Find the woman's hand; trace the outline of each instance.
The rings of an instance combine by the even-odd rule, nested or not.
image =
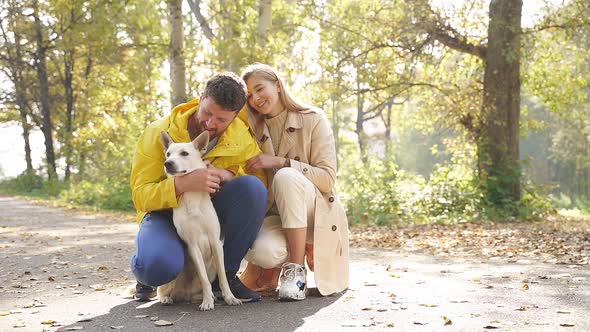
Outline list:
[[[273,156],[266,154],[260,154],[250,159],[246,163],[246,171],[251,172],[249,173],[255,172],[262,169],[266,169],[281,168],[285,164],[286,158]]]

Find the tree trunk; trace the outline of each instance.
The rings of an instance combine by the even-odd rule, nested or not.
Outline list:
[[[387,109],[384,121],[385,129],[385,154],[386,160],[391,160],[393,147],[391,133],[392,122],[391,120],[393,104],[393,99],[392,97],[386,105]]]
[[[183,53],[183,28],[182,5],[182,0],[168,0],[168,5],[169,13],[168,18],[171,38],[169,48],[169,55],[171,82],[172,94],[171,99],[172,107],[187,102],[186,88],[185,63]]]
[[[27,119],[27,114],[25,110],[26,106],[26,101],[24,101],[24,97],[20,96],[20,94],[17,90],[17,104],[19,108],[21,126],[23,130],[22,137],[23,135],[25,153],[26,167],[26,174],[33,174],[33,168],[31,155],[30,136],[30,126]]]
[[[481,134],[478,140],[478,166],[483,184],[489,201],[500,207],[519,201],[521,192],[520,184],[519,151],[520,84],[520,46],[522,0],[492,0],[490,4],[490,18],[488,32],[488,43],[484,76],[484,92],[482,106],[482,114],[484,119]]]
[[[12,31],[14,38],[14,42],[11,46],[15,53],[11,53],[9,48],[7,53],[9,56],[10,69],[15,90],[16,104],[19,109],[20,121],[23,130],[22,137],[23,135],[24,144],[26,167],[25,174],[32,174],[33,170],[30,141],[30,131],[31,127],[29,124],[27,110],[28,107],[26,95],[26,87],[23,74],[25,63],[23,59],[20,30],[18,32],[16,21],[21,14],[20,8],[16,7],[14,2],[9,2],[11,15],[8,22],[9,30]],[[4,41],[9,44],[8,40]]]
[[[340,163],[340,155],[339,132],[339,128],[340,124],[338,118],[336,98],[337,98],[336,94],[333,94],[331,99],[332,107],[332,125],[335,143],[335,148],[337,159],[337,165],[341,164]]]
[[[74,113],[73,81],[74,59],[74,50],[71,49],[64,52],[64,85],[66,104],[66,118],[64,138],[64,144],[66,164],[65,173],[64,177],[65,181],[69,181],[71,175],[72,153],[72,149],[73,121]]]
[[[49,180],[57,178],[55,157],[52,134],[52,125],[50,111],[49,89],[46,65],[46,50],[43,41],[43,37],[42,24],[39,17],[38,5],[38,1],[34,0],[33,3],[33,10],[35,37],[37,49],[36,56],[36,61],[37,77],[39,81],[40,96],[42,120],[41,129],[44,135],[45,143],[47,167],[47,172]]]
[[[364,124],[364,114],[363,110],[364,106],[364,101],[361,93],[357,93],[357,115],[356,122],[355,131],[357,135],[359,150],[362,163],[366,163],[367,159],[367,154],[365,142],[365,135],[363,126]],[[357,81],[357,89],[360,90],[360,85]]]
[[[259,37],[258,42],[260,47],[264,47],[267,42],[267,36],[268,32],[272,25],[272,0],[259,0],[259,9],[258,32]]]

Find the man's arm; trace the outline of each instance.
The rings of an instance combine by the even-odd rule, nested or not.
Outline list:
[[[219,171],[203,169],[194,171],[183,176],[171,178],[166,178],[164,171],[164,155],[162,146],[159,135],[160,131],[152,130],[148,128],[139,139],[134,157],[130,181],[132,192],[132,200],[137,210],[147,212],[169,208],[174,208],[178,206],[177,197],[185,192],[192,191],[197,191],[213,193],[218,190],[221,176]]]

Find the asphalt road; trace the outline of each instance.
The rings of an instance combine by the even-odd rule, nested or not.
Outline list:
[[[280,302],[273,297],[266,297],[260,302],[235,307],[217,303],[214,311],[200,312],[197,304],[178,304],[163,307],[158,301],[139,303],[127,298],[126,291],[133,282],[127,263],[132,252],[136,224],[110,217],[63,210],[8,197],[0,197],[0,331],[113,331],[358,331],[398,330],[403,331],[485,331],[491,329],[507,331],[590,331],[590,269],[588,265],[563,265],[524,260],[515,262],[468,259],[444,259],[413,252],[352,248],[350,288],[345,293],[321,298],[313,288],[307,300],[300,302]],[[156,319],[172,322],[170,326],[155,326]]]

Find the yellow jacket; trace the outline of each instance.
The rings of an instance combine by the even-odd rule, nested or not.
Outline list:
[[[132,166],[130,181],[132,200],[137,211],[138,220],[140,223],[146,213],[152,211],[178,207],[178,201],[175,193],[174,180],[166,177],[164,170],[165,157],[161,140],[161,130],[167,131],[175,142],[191,142],[187,128],[188,118],[198,110],[198,98],[183,104],[176,106],[170,115],[164,117],[150,124],[141,135],[137,144]],[[247,160],[261,153],[260,149],[250,132],[245,120],[246,115],[243,109],[237,118],[233,120],[220,137],[215,147],[204,156],[204,160],[209,160],[213,166],[230,170],[237,176],[245,175],[245,164]],[[266,176],[262,170],[254,174],[267,186]]]

